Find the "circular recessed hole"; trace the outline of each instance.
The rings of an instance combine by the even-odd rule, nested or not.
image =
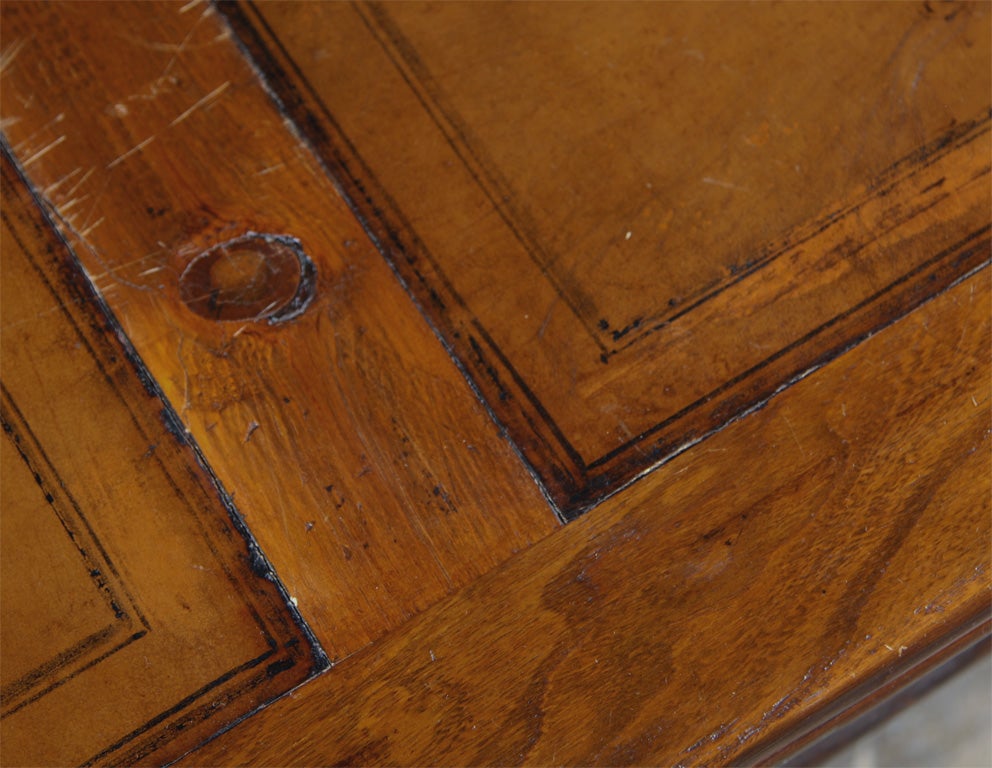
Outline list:
[[[215,246],[196,257],[186,268],[179,280],[180,298],[192,312],[209,319],[221,321],[256,321],[267,319],[271,323],[287,320],[300,314],[312,298],[315,270],[313,263],[302,250],[297,240],[284,236],[249,234]]]

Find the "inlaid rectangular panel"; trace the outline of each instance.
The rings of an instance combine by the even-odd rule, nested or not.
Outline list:
[[[281,103],[323,159],[379,245],[536,471],[565,517],[572,516],[744,412],[986,262],[989,250],[990,56],[988,5],[911,3],[806,4],[542,3],[246,4],[223,7]]]
[[[245,540],[165,403],[122,343],[78,267],[4,154],[2,232],[2,351],[0,467],[3,479],[0,550],[0,693],[0,753],[4,766],[163,762],[176,757],[304,679],[324,662],[290,611],[259,551]]]

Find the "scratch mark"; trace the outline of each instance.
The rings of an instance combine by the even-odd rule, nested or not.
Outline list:
[[[176,125],[184,120],[195,111],[219,96],[225,90],[231,85],[231,81],[227,81],[196,102],[188,109],[177,117],[170,123],[170,127]]]
[[[18,143],[14,148],[15,152],[23,152],[24,148],[34,144],[36,137],[45,132],[48,132],[54,125],[64,121],[65,117],[65,113],[61,112],[38,129],[32,132],[29,136]],[[13,118],[14,122],[19,122],[19,118]]]
[[[134,259],[115,264],[114,270],[122,270],[134,265],[144,263],[153,257],[158,255],[162,251],[154,251]],[[109,274],[113,280],[115,276],[114,271],[108,268],[105,272],[91,275],[91,279],[101,279]],[[144,274],[165,269],[165,265],[159,265],[139,274]]]
[[[65,194],[66,197],[72,197],[76,191],[93,173],[94,169],[90,168]],[[82,169],[78,168],[72,173],[74,174]]]
[[[163,270],[165,267],[161,265],[152,267],[143,271],[139,273],[139,276],[143,277],[157,272]]]
[[[281,168],[285,167],[285,163],[281,162],[270,166],[269,166],[255,173],[255,175],[258,176],[266,175]]]
[[[538,331],[537,336],[539,339],[543,339],[544,335],[549,324],[554,310],[559,298],[557,294],[552,301]]]
[[[919,83],[926,67],[926,59],[920,59],[917,66],[916,71],[910,86],[910,93],[915,94],[918,88]]]
[[[807,455],[801,444],[791,423],[787,417],[783,415],[783,417],[796,444],[804,458],[807,456]]]
[[[65,215],[65,212],[79,203],[88,199],[91,195],[86,195],[77,198],[73,198],[66,203],[60,205],[61,210]]]
[[[0,55],[0,76],[4,75],[19,53],[23,48],[26,40],[20,39],[7,47]]]
[[[202,14],[192,25],[187,33],[179,44],[162,73],[163,77],[168,75],[177,60],[179,55],[184,52],[188,43],[195,31],[207,14]]]
[[[101,224],[102,224],[106,217],[102,217],[78,233],[78,235],[81,239],[85,239],[89,234],[93,230]]]
[[[10,117],[0,118],[0,131],[6,131],[10,127],[20,122],[21,118],[16,116],[12,116]]]
[[[703,183],[712,185],[727,189],[742,191],[748,191],[748,188],[725,181],[706,176],[701,179]]]
[[[49,196],[51,192],[55,191],[57,188],[77,174],[81,172],[82,168],[78,166],[75,170],[65,175],[42,190],[44,195]]]
[[[183,14],[200,4],[204,0],[191,0],[180,8],[178,10],[178,14]]]
[[[66,140],[66,136],[62,135],[42,149],[37,152],[23,162],[21,167],[26,167],[28,166],[46,154],[54,148],[62,143]]]
[[[117,166],[125,160],[140,151],[154,140],[156,136],[152,135],[113,160],[106,166],[106,170],[110,170]]]

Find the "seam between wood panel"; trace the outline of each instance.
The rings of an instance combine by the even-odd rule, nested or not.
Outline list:
[[[275,61],[274,56],[238,3],[217,3],[222,16],[232,31],[232,38],[296,140],[305,147],[339,194],[403,288],[405,292],[468,384],[477,401],[496,425],[499,432],[532,478],[558,520],[564,523],[570,519],[539,472],[505,422],[498,414],[450,340],[444,334],[393,258],[388,255],[390,247],[377,232],[353,195],[345,188],[339,175],[328,164],[328,158],[315,146],[318,142],[312,131],[329,143],[323,129],[313,118],[302,127],[280,92],[271,81],[272,75],[259,60],[258,53],[242,38],[242,32],[248,31],[269,59],[268,64],[282,71],[282,64]],[[424,252],[446,291],[471,318],[471,327],[506,361],[447,277],[433,262],[411,226],[407,223],[404,228],[411,233],[419,251]],[[584,470],[584,462],[532,392],[524,384],[523,392],[564,452],[575,464],[580,475]],[[406,255],[407,250],[396,232],[389,230],[385,234],[399,255]],[[372,213],[377,216],[381,213],[367,190],[356,181],[357,189],[375,209]],[[385,190],[378,190],[398,216],[404,216]],[[360,156],[341,130],[336,129],[359,163],[363,164]],[[432,289],[429,296],[442,312],[447,311],[443,301]],[[343,173],[352,180],[346,161],[335,153],[334,160],[342,166]],[[510,367],[511,374],[518,385],[523,383],[521,377]],[[429,288],[429,281],[414,267],[424,286]],[[284,49],[282,53],[292,67],[296,65]],[[305,84],[310,84],[298,70],[295,75]],[[270,34],[278,46],[279,41],[269,29]],[[333,117],[327,113],[326,118],[333,124]],[[259,17],[258,22],[265,26],[265,20]],[[312,98],[322,104],[313,92]],[[259,14],[248,4],[254,14]]]

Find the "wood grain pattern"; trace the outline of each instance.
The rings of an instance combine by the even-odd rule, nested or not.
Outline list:
[[[326,665],[293,618],[256,551],[250,549],[185,439],[170,432],[170,416],[158,394],[143,384],[123,345],[115,338],[88,283],[4,154],[2,159],[3,207],[0,249],[2,256],[2,438],[3,511],[0,544],[0,691],[0,762],[7,766],[160,763],[176,757]]]
[[[90,325],[89,344],[118,350],[102,373],[81,374],[74,339],[53,330],[48,341],[70,363],[48,369],[31,344],[5,341],[51,327],[60,314],[35,304],[45,292],[4,270],[4,370],[21,383],[4,405],[5,425],[44,425],[44,441],[4,442],[4,577],[52,561],[43,612],[5,598],[3,619],[41,639],[3,652],[4,688],[64,661],[54,692],[2,718],[4,762],[12,743],[29,762],[62,762],[49,725],[74,719],[66,760],[157,761],[173,757],[306,674],[309,663],[254,662],[271,649],[245,605],[195,567],[217,537],[241,573],[246,553],[227,522],[187,541],[188,568],[170,569],[169,547],[184,516],[152,513],[133,564],[110,580],[31,512],[73,503],[57,490],[39,499],[29,454],[41,445],[73,495],[108,520],[110,552],[135,529],[101,493],[146,505],[158,486],[140,470],[164,449],[115,426],[98,387],[134,375],[121,344],[176,409],[167,426],[211,468],[337,665],[186,758],[187,764],[741,763],[777,755],[960,643],[989,632],[990,368],[990,47],[987,4],[732,5],[730,23],[712,24],[712,5],[566,5],[218,5],[191,3],[0,4],[0,118],[4,141],[40,206],[61,231],[57,264],[78,260],[112,314],[109,326]],[[245,574],[247,603],[278,624],[288,614],[274,585]],[[76,421],[120,437],[126,458],[79,448]],[[121,694],[119,680],[137,678],[144,646],[175,667]],[[60,267],[75,315],[92,296]],[[131,643],[104,660],[96,647],[113,633]],[[8,530],[30,530],[35,544],[8,550]],[[252,660],[209,689],[231,658]],[[595,504],[598,509],[562,530],[557,521]]]
[[[990,269],[985,269],[920,308],[655,473],[320,678],[202,748],[187,763],[291,764],[604,764],[702,765],[747,763],[818,716],[826,716],[976,628],[988,633],[990,516]]]
[[[2,108],[6,139],[153,377],[158,381],[332,658],[346,656],[559,526],[544,497],[377,251],[268,95],[210,4],[135,3],[62,5],[5,3]],[[180,281],[202,253],[255,232],[298,244],[314,263],[314,297],[298,318],[272,323],[262,316],[216,321],[184,305]],[[227,280],[251,279],[229,259]]]
[[[959,4],[938,10],[926,3],[792,4],[464,4],[247,4],[223,7],[272,86],[519,446],[566,517],[572,517],[946,286],[987,259],[988,252],[990,48],[986,5]]]

